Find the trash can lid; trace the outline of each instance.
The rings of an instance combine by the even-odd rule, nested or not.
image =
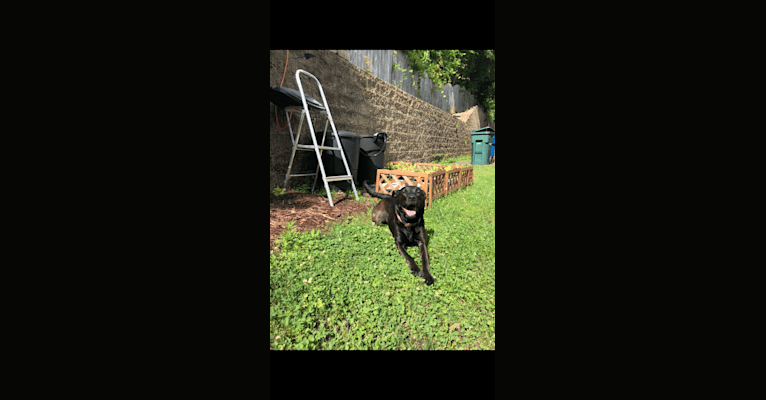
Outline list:
[[[366,139],[379,137],[381,136],[385,137],[388,135],[384,132],[378,132],[372,135],[361,135],[362,138],[366,138]]]
[[[339,137],[350,138],[361,138],[361,136],[355,133],[341,130],[337,130],[338,134]]]
[[[494,134],[495,130],[489,126],[487,126],[474,131],[470,134]]]

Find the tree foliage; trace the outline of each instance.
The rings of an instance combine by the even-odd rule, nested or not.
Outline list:
[[[424,73],[441,89],[445,83],[458,84],[466,88],[477,100],[483,107],[490,120],[494,122],[495,114],[495,50],[403,50],[413,70],[420,77],[425,77]]]

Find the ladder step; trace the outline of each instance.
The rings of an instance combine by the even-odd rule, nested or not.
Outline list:
[[[293,177],[310,176],[314,176],[317,174],[315,173],[307,173],[303,174],[291,174],[288,176]]]
[[[314,150],[315,146],[311,145],[304,145],[298,144],[296,149],[307,150]],[[316,146],[318,149],[325,150],[331,150],[338,151],[342,149],[339,147],[318,146],[317,146]]]
[[[349,180],[353,178],[352,177],[351,175],[341,175],[343,176],[338,176],[326,177],[325,181],[329,182],[345,180]]]

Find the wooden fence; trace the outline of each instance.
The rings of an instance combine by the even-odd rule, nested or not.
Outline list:
[[[473,166],[462,167],[454,166],[448,171],[444,169],[444,165],[424,163],[415,163],[414,166],[433,167],[443,168],[430,173],[400,170],[378,169],[376,176],[375,192],[388,194],[405,186],[420,186],[426,193],[426,206],[432,209],[433,199],[439,196],[448,194],[463,187],[473,183]],[[397,161],[392,164],[402,164]]]

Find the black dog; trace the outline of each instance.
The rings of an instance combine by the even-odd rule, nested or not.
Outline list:
[[[366,180],[362,183],[366,191],[372,196],[381,199],[372,212],[372,222],[387,224],[395,240],[396,246],[399,252],[405,259],[413,275],[424,279],[427,285],[433,284],[433,278],[430,273],[429,267],[430,263],[427,248],[427,238],[423,218],[426,194],[423,190],[415,186],[407,186],[395,191],[391,195],[378,193],[369,187]],[[417,245],[421,256],[423,271],[419,270],[413,258],[406,252],[405,247],[411,247]]]

